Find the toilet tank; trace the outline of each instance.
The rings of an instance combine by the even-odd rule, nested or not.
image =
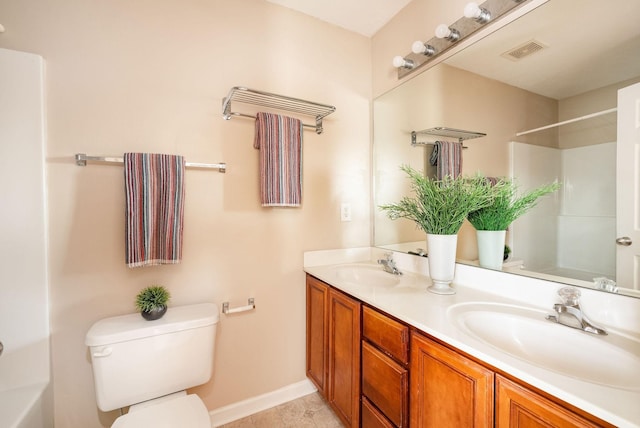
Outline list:
[[[138,313],[103,319],[95,323],[87,333],[85,343],[89,348],[92,364],[97,404],[101,411],[108,411],[134,404],[206,383],[212,375],[215,336],[219,315],[217,306],[212,303],[170,307],[162,319],[147,321]]]

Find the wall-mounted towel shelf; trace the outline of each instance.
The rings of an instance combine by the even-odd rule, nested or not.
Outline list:
[[[78,153],[75,155],[76,165],[81,166],[86,166],[88,161],[110,163],[116,163],[123,164],[124,162],[123,157],[103,156],[90,156],[82,153]],[[226,172],[226,163],[216,163],[212,164],[206,163],[201,163],[185,162],[185,167],[191,168],[218,169],[219,172],[224,173]]]
[[[251,118],[256,119],[254,115],[236,112],[232,112],[232,102],[248,104],[296,113],[315,117],[316,125],[303,124],[304,127],[314,128],[317,134],[321,134],[323,131],[322,122],[323,118],[334,112],[336,108],[332,106],[276,94],[250,89],[243,87],[233,87],[222,102],[223,118],[228,120],[235,116]]]
[[[424,145],[431,145],[435,144],[435,141],[423,142],[417,141],[418,135],[425,135],[449,138],[456,138],[461,143],[466,140],[483,137],[487,135],[484,133],[476,132],[444,127],[436,127],[418,131],[411,131],[411,146]]]

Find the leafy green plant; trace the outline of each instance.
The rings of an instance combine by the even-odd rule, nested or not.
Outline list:
[[[557,191],[560,185],[556,182],[544,185],[534,189],[522,195],[518,196],[518,187],[516,183],[513,179],[501,178],[494,186],[490,186],[487,182],[487,191],[494,195],[493,202],[489,205],[469,213],[468,218],[469,222],[478,230],[484,230],[495,231],[506,230],[511,223],[535,206],[539,198],[547,194]]]
[[[411,181],[411,188],[416,197],[403,197],[398,203],[381,205],[380,209],[387,212],[388,217],[392,219],[406,218],[415,222],[418,227],[428,234],[449,235],[457,234],[469,213],[480,209],[490,204],[493,198],[493,194],[487,191],[486,179],[481,176],[469,177],[459,176],[455,178],[447,176],[442,180],[426,177],[420,172],[404,164],[401,168],[408,175]]]
[[[147,312],[164,307],[171,297],[169,292],[164,286],[153,285],[155,286],[150,286],[142,290],[136,297],[135,305],[142,312]]]

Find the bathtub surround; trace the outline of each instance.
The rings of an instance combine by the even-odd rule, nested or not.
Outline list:
[[[182,156],[142,153],[124,153],[124,171],[126,210],[126,261],[128,268],[180,263],[182,257],[183,235],[184,199],[185,186],[184,177],[185,160]]]
[[[4,347],[0,360],[0,427],[52,427],[52,389],[50,383],[49,298],[47,286],[47,231],[44,162],[44,62],[41,56],[0,48],[0,179],[3,184],[0,188],[0,294],[0,339]]]

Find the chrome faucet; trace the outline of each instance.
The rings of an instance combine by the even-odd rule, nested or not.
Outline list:
[[[377,263],[382,265],[385,272],[387,272],[396,275],[402,275],[402,273],[397,267],[394,260],[393,259],[393,254],[394,253],[390,252],[389,253],[385,253],[385,258],[383,259],[378,259]]]
[[[558,289],[558,294],[561,298],[563,302],[554,304],[553,308],[556,314],[546,316],[546,319],[569,327],[579,329],[586,332],[598,335],[607,335],[606,330],[593,324],[584,314],[579,304],[580,290],[574,287],[569,286]]]

